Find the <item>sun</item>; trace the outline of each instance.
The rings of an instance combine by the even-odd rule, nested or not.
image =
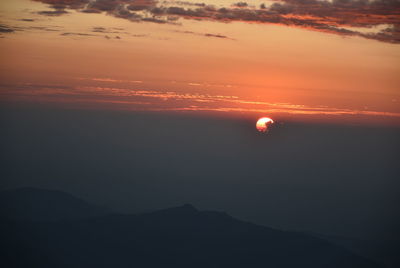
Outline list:
[[[261,117],[263,118],[259,118],[256,124],[256,129],[260,132],[267,132],[268,130],[269,125],[273,124],[274,122],[271,118],[267,117]]]

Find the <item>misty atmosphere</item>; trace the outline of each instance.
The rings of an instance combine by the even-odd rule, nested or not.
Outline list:
[[[142,113],[119,111],[105,112],[33,107],[29,109],[2,109],[1,121],[6,130],[1,132],[1,160],[3,167],[1,172],[2,204],[6,218],[37,222],[95,219],[105,214],[140,215],[170,207],[179,207],[186,203],[194,205],[200,211],[221,211],[239,219],[283,231],[293,232],[330,242],[344,251],[348,239],[353,241],[351,245],[366,241],[362,245],[379,257],[375,259],[391,262],[395,255],[392,251],[398,234],[399,217],[397,207],[399,199],[398,182],[399,169],[397,163],[398,147],[393,147],[400,132],[399,128],[385,127],[347,126],[286,122],[269,133],[268,139],[248,126],[253,123],[245,118],[239,120],[225,117],[211,119],[206,116]],[[103,208],[93,209],[70,200],[62,201],[61,207],[56,206],[58,196],[38,195],[38,199],[12,190],[21,187],[39,187],[45,189],[57,189],[80,197]],[[62,213],[62,206],[70,206],[69,202],[78,207]],[[37,201],[39,209],[28,209],[20,202],[26,202],[34,207]],[[325,267],[338,267],[321,256]],[[209,220],[207,216],[199,221],[191,219],[196,225]],[[68,267],[83,265],[77,260]],[[92,227],[109,229],[112,234],[115,227]],[[235,254],[227,247],[225,254]],[[90,228],[80,226],[81,222],[77,222],[78,228]],[[23,224],[17,228],[28,228]],[[347,267],[369,267],[364,265]],[[40,198],[50,198],[46,202]],[[189,243],[197,243],[195,238]],[[172,221],[180,220],[166,217]],[[71,230],[66,231],[69,238]],[[247,254],[242,261],[247,261]],[[113,220],[106,217],[104,221]]]

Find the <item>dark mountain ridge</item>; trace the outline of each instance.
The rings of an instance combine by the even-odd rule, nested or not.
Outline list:
[[[2,215],[1,226],[1,257],[8,263],[7,267],[154,267],[303,267],[312,268],[381,267],[373,262],[352,253],[339,246],[330,243],[322,239],[301,233],[282,231],[238,220],[225,213],[210,211],[200,211],[191,205],[187,204],[179,207],[135,215],[119,214],[106,214],[80,218],[74,217],[67,219],[58,217],[57,221],[29,221],[26,216],[24,222]]]

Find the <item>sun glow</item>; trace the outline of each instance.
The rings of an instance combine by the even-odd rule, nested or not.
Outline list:
[[[274,122],[271,118],[267,117],[263,117],[259,119],[258,120],[256,124],[256,129],[260,132],[267,132],[268,130],[269,125],[273,124]]]

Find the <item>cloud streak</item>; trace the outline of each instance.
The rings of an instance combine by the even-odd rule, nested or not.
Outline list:
[[[5,33],[11,33],[16,31],[12,28],[6,25],[2,24],[0,24],[0,34]]]
[[[354,115],[393,118],[400,118],[400,113],[394,112],[340,108],[324,106],[312,106],[300,104],[259,101],[248,99],[244,99],[238,96],[230,95],[222,95],[198,93],[181,92],[166,90],[154,90],[142,88],[131,88],[99,85],[73,86],[34,84],[27,84],[13,85],[0,84],[0,99],[5,100],[14,100],[54,102],[64,102],[94,104],[98,103],[111,105],[115,109],[121,109],[155,111],[204,111],[227,112],[256,113],[266,113],[302,115],[331,115],[335,116]],[[87,80],[99,83],[119,83],[121,80],[103,79],[94,78]]]
[[[227,36],[219,34],[206,33],[202,33],[190,31],[174,31],[179,33],[190,34],[200,36],[210,37],[214,38],[227,39],[235,40]]]
[[[174,6],[167,5],[168,2],[158,2],[151,0],[92,0],[33,0],[48,4],[54,11],[43,11],[41,15],[62,15],[66,13],[66,9],[73,9],[88,13],[106,13],[121,18],[136,22],[170,23],[174,23],[181,18],[186,19],[207,20],[223,22],[229,22],[238,21],[252,23],[265,23],[278,24],[345,36],[356,36],[391,43],[400,43],[400,0],[335,0],[331,1],[323,0],[284,0],[278,1],[269,6],[263,5],[257,8],[251,6],[244,2],[239,2],[230,7],[218,8],[214,6],[194,3],[190,5],[184,2],[173,2]],[[375,32],[370,30],[379,26],[385,26],[382,30]],[[210,35],[210,37],[224,37],[222,36]]]

